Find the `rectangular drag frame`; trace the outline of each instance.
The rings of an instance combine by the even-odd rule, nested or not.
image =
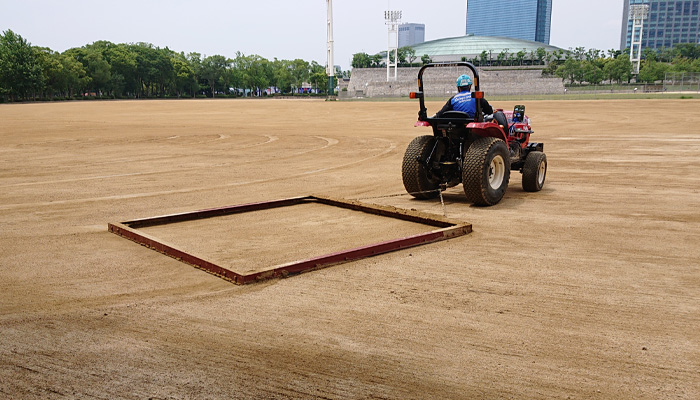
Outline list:
[[[311,270],[411,247],[465,235],[472,231],[472,225],[453,221],[441,217],[410,210],[401,210],[391,207],[363,204],[359,202],[319,196],[304,196],[278,200],[240,205],[182,213],[108,224],[109,231],[232,282],[236,284],[245,284],[272,278],[285,277]],[[292,262],[272,266],[264,271],[247,274],[241,274],[184,251],[155,237],[138,230],[142,228],[249,212],[303,204],[313,202],[411,222],[439,228],[434,230],[406,237],[399,238]]]

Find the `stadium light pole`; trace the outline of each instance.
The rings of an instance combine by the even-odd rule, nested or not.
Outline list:
[[[649,5],[643,4],[639,4],[637,5],[632,5],[630,9],[630,19],[632,19],[633,24],[632,31],[630,55],[630,60],[633,65],[633,74],[638,75],[640,71],[642,48],[642,41],[644,25],[644,21],[647,17],[649,12]]]
[[[398,60],[398,26],[402,17],[402,11],[385,11],[385,22],[388,27],[388,40],[387,63],[387,82],[390,82],[390,71],[393,66],[394,69],[394,74],[393,81],[397,80]],[[391,59],[392,51],[394,54],[394,60],[392,63]]]
[[[326,0],[327,6],[327,71],[326,71],[329,78],[328,81],[328,96],[333,96],[335,87],[334,82],[335,73],[334,60],[333,26],[332,7],[332,0]]]

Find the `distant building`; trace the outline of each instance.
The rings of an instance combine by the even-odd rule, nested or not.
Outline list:
[[[546,44],[550,43],[552,0],[467,0],[467,14],[466,35],[472,34],[478,36],[495,36],[534,41]]]
[[[641,40],[642,48],[660,49],[664,47],[670,48],[679,43],[700,43],[700,0],[685,1],[667,0],[624,0],[620,49],[631,48],[633,23],[630,17],[630,6],[640,4],[649,6],[648,15],[644,22],[644,26]]]
[[[399,24],[398,35],[398,44],[399,48],[407,46],[411,46],[417,44],[425,42],[425,24],[409,23]]]
[[[506,54],[512,57],[518,52],[522,51],[528,55],[537,53],[539,49],[544,49],[548,54],[564,50],[560,48],[532,41],[503,37],[466,35],[468,36],[438,39],[411,46],[419,57],[423,55],[428,55],[433,62],[450,62],[461,61],[463,57],[467,59],[480,58],[485,51],[486,58],[483,65],[491,65],[491,63],[497,61],[500,54]]]

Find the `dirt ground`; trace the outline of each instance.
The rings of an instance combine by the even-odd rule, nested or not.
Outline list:
[[[544,190],[536,194],[522,191],[519,172],[513,172],[507,194],[497,207],[480,208],[467,205],[460,185],[444,195],[447,217],[474,224],[471,235],[259,284],[240,287],[107,232],[107,223],[166,214],[312,194],[338,197],[443,215],[440,201],[418,201],[403,193],[401,162],[407,143],[428,130],[413,127],[419,106],[413,102],[369,102],[185,100],[157,101],[80,102],[0,106],[0,398],[21,399],[101,398],[114,399],[322,398],[327,399],[700,399],[700,100],[531,102],[526,105],[535,130],[533,140],[544,142],[550,166]],[[231,252],[220,256],[236,259],[236,245],[246,250],[253,264],[280,256],[280,241],[304,250],[325,237],[308,237],[296,228],[305,223],[321,224],[334,217],[301,207],[287,212],[277,225],[262,217],[279,238],[256,240],[253,219],[207,235]],[[329,239],[354,244],[363,232],[339,227],[346,234]],[[510,109],[515,103],[493,102],[496,107]]]

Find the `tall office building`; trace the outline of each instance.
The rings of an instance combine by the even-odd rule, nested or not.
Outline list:
[[[417,44],[425,42],[425,24],[409,23],[399,24],[398,40],[398,44],[399,48],[407,46],[411,46]]]
[[[669,0],[625,0],[624,3],[620,49],[623,50],[631,47],[632,39],[633,23],[629,13],[631,5],[639,4],[648,6],[648,15],[644,22],[644,27],[641,40],[641,49],[648,48],[657,50],[664,47],[670,48],[679,43],[700,43],[700,0],[683,1]]]
[[[467,0],[467,18],[466,33],[478,36],[499,36],[534,41],[549,44],[551,23],[552,0]]]

